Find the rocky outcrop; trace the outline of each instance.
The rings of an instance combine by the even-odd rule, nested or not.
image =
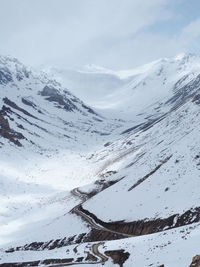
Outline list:
[[[66,266],[74,261],[74,259],[72,258],[68,258],[66,259],[48,259],[40,261],[40,260],[35,261],[23,262],[19,262],[13,263],[15,262],[10,263],[6,263],[0,264],[1,267],[19,267],[36,266],[49,266],[49,264],[54,265],[52,264],[56,264],[56,266]],[[79,261],[81,260],[77,261],[75,262],[81,262]]]
[[[196,255],[193,259],[191,265],[188,267],[200,267],[200,255]]]
[[[107,251],[106,250],[105,255],[110,257],[111,258],[112,258],[114,264],[118,264],[121,267],[123,267],[123,265],[128,258],[129,258],[130,254],[129,252],[125,252],[125,251],[121,249],[122,250],[117,250]]]
[[[40,95],[45,96],[47,101],[53,102],[57,104],[57,107],[61,107],[68,111],[73,112],[71,111],[77,110],[77,108],[75,104],[70,100],[58,91],[58,90],[51,86],[45,86],[41,92],[39,92]]]
[[[2,115],[3,111],[3,107],[2,110],[0,112],[0,136],[7,139],[13,143],[18,146],[22,146],[20,142],[19,143],[19,139],[24,139],[24,138],[23,134],[12,129],[11,129],[9,124],[8,119],[7,119]]]
[[[21,112],[25,115],[26,115],[33,118],[37,119],[37,118],[24,109],[20,107],[12,101],[6,97],[4,98],[3,99],[4,103],[12,108]]]
[[[195,104],[200,105],[200,93],[197,94],[193,97],[192,102],[197,103]]]

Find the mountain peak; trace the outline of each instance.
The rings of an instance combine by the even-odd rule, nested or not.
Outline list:
[[[182,53],[181,53],[175,56],[174,59],[178,61],[186,60],[198,58],[199,60],[200,56],[197,54],[188,52],[184,52]]]
[[[23,65],[18,59],[9,55],[0,55],[0,64],[14,64]]]

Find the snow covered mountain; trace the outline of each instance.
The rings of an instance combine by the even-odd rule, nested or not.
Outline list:
[[[93,104],[104,99],[104,97],[108,95],[113,93],[113,91],[117,91],[126,84],[126,80],[122,80],[115,72],[93,65],[88,65],[79,69],[62,69],[54,67],[44,68],[43,71],[47,73],[53,77],[57,80],[62,84],[69,88],[78,96],[86,102]]]
[[[110,130],[106,129],[106,125],[102,117],[63,87],[57,81],[50,79],[45,73],[36,73],[32,70],[26,67],[15,59],[7,57],[0,57],[0,74],[1,96],[0,102],[1,108],[0,112],[2,124],[1,135],[11,142],[20,146],[25,143],[34,144],[43,148],[46,146],[49,150],[49,142],[55,142],[57,147],[59,140],[62,145],[63,138],[65,143],[68,137],[71,143],[76,142],[85,135],[91,134],[100,135],[104,135],[109,134]]]
[[[181,54],[174,58],[166,58],[158,60],[132,70],[118,71],[114,71],[91,65],[87,66],[81,70],[77,71],[73,70],[70,75],[68,70],[49,69],[48,71],[53,77],[57,78],[64,84],[69,86],[77,95],[81,94],[81,98],[103,114],[127,120],[127,119],[139,121],[147,116],[158,114],[162,114],[163,110],[168,110],[172,107],[168,104],[168,100],[173,97],[178,89],[199,76],[200,62],[200,56],[192,54]]]
[[[199,247],[200,231],[200,153],[199,149],[200,117],[200,56],[185,54],[172,59],[163,59],[130,71],[115,72],[96,67],[80,73],[89,80],[104,77],[106,93],[110,77],[119,83],[106,95],[100,111],[89,107],[56,82],[43,73],[36,74],[17,61],[10,58],[1,57],[0,79],[1,83],[1,170],[0,178],[1,186],[0,196],[2,205],[0,211],[1,224],[0,237],[0,266],[43,266],[94,265],[134,267],[189,267],[193,257],[200,253]],[[113,117],[121,116],[125,121],[107,119],[105,115],[112,112]],[[90,83],[81,85],[89,90]],[[97,97],[96,102],[103,100]],[[80,81],[76,82],[77,89]],[[193,260],[198,261],[198,257]]]

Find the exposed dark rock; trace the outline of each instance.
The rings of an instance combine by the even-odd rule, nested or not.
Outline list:
[[[23,68],[22,70],[25,77],[28,78],[30,77],[31,71],[24,67]]]
[[[120,134],[124,134],[129,133],[131,132],[139,128],[141,128],[139,127],[145,124],[140,124],[138,125],[137,125],[127,129]]]
[[[12,74],[9,70],[10,69],[5,68],[1,68],[0,71],[0,84],[4,85],[8,84],[8,83],[13,81]]]
[[[196,255],[193,259],[191,265],[188,267],[200,267],[200,255]]]
[[[200,87],[200,76],[199,74],[196,78],[185,85],[181,87],[180,86],[184,77],[179,81],[176,84],[174,88],[174,96],[168,100],[165,104],[172,104],[177,107],[178,106],[182,105],[190,96],[194,95],[194,93],[198,91]]]
[[[13,113],[11,109],[8,107],[4,105],[3,104],[1,111],[0,109],[0,114],[4,116],[8,116],[8,114],[12,114]]]
[[[97,257],[96,257],[92,254],[88,252],[87,251],[87,256],[85,260],[89,262],[97,262],[98,258],[97,260]]]
[[[48,264],[56,264],[57,267],[58,265],[59,264],[64,264],[71,263],[75,260],[72,258],[69,258],[65,259],[48,259],[40,261],[31,261],[27,262],[7,263],[0,264],[1,267],[22,267],[35,266],[39,266],[44,265],[51,266]],[[59,265],[61,266],[63,265]]]
[[[112,143],[113,142],[108,142],[104,144],[104,147],[107,147],[111,145]]]
[[[40,261],[38,260],[39,261],[25,262],[20,262],[14,263],[16,262],[8,263],[4,263],[0,264],[1,267],[23,267],[34,266],[38,266],[40,265]]]
[[[46,96],[46,100],[57,103],[59,106],[56,107],[61,107],[65,109],[67,111],[72,111],[77,110],[77,108],[73,103],[73,102],[59,92],[58,90],[51,86],[45,86],[41,92],[38,93],[42,95],[42,96]]]
[[[21,108],[13,102],[6,97],[4,98],[3,99],[4,103],[13,108],[17,110],[30,117],[37,119],[37,118],[22,108]]]
[[[122,250],[116,250],[106,251],[105,254],[106,255],[112,258],[114,264],[118,264],[121,267],[123,267],[123,265],[128,258],[129,258],[130,254],[129,252],[125,252],[125,251],[121,249]]]
[[[1,115],[0,116],[0,125],[2,129],[4,129],[8,131],[10,130],[10,126],[9,125],[8,120]]]
[[[13,111],[8,107],[3,106],[2,111],[3,109],[3,113],[7,116],[8,116],[10,120],[15,120],[13,119],[10,117],[9,117],[9,113],[12,114],[16,115],[18,119],[27,123],[30,125],[34,126],[43,131],[47,133],[49,133],[47,129],[38,125],[38,124],[32,122],[24,117]],[[44,122],[43,120],[39,119],[36,120],[41,120],[39,121]],[[1,115],[1,110],[0,113]],[[38,134],[37,136],[39,136]],[[36,133],[35,134],[36,136]]]
[[[98,117],[98,115],[94,110],[87,106],[83,104],[82,103],[82,107],[88,111],[90,113],[94,115],[97,115]]]
[[[158,123],[163,120],[166,116],[166,114],[162,114],[164,115],[159,116],[156,118],[149,119],[143,123],[140,124],[133,127],[129,128],[121,133],[121,134],[125,134],[129,133],[133,131],[144,131],[142,132],[146,131],[151,128]]]
[[[33,102],[25,98],[20,99],[22,100],[22,104],[23,102],[24,104],[32,107],[35,108],[36,106]]]
[[[77,263],[79,263],[83,261],[84,257],[78,257],[76,260]]]
[[[16,145],[21,146],[22,146],[18,139],[24,139],[25,137],[21,133],[14,130],[10,128],[9,124],[8,119],[4,118],[3,114],[2,116],[1,114],[1,110],[0,112],[0,136],[1,136],[7,139]]]
[[[197,94],[193,97],[192,102],[194,102],[196,104],[200,105],[200,93],[198,94]]]
[[[109,133],[96,131],[91,131],[91,133],[95,133],[100,135],[101,136],[106,136],[111,134]]]
[[[19,81],[23,80],[23,76],[21,72],[17,72],[16,77],[18,81]]]
[[[17,124],[17,127],[24,130],[24,129],[23,125],[19,124]]]
[[[74,259],[73,258],[69,258],[67,259],[48,259],[41,261],[41,265],[42,264],[46,265],[51,264],[66,263],[70,263],[73,262]]]
[[[98,230],[93,228],[89,233],[83,240],[83,242],[88,242],[103,241],[108,240],[106,241],[112,240],[116,240],[125,238],[122,234],[118,234],[110,232],[105,230],[106,231],[102,230]]]

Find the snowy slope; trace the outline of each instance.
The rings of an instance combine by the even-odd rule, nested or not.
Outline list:
[[[14,143],[21,144],[27,141],[32,144],[34,144],[41,148],[45,146],[49,149],[49,141],[53,146],[53,143],[62,147],[64,138],[65,144],[67,139],[71,139],[67,143],[73,143],[82,138],[81,144],[83,144],[83,139],[89,136],[93,136],[104,135],[109,134],[111,126],[106,122],[94,111],[73,95],[66,89],[62,87],[59,83],[51,79],[43,73],[35,73],[16,60],[8,57],[0,57],[0,75],[1,97],[0,101],[2,123],[4,122],[4,127],[1,131],[1,135]],[[8,124],[6,121],[8,118]]]
[[[169,98],[172,97],[177,86],[179,86],[178,82],[184,84],[197,77],[200,72],[200,58],[198,55],[188,54],[181,54],[174,58],[166,58],[158,60],[132,70],[114,71],[93,65],[86,66],[80,70],[71,70],[48,69],[49,73],[66,85],[77,95],[81,94],[81,98],[83,99],[101,113],[109,117],[115,117],[127,120],[134,120],[135,123],[145,119],[146,116],[154,116],[162,113],[170,108],[166,103]]]
[[[50,80],[48,75],[29,70],[17,61],[10,58],[1,58],[1,104],[3,127],[9,123],[9,127],[4,128],[6,135],[1,137],[2,145],[1,149],[0,200],[2,204],[0,210],[1,225],[0,236],[0,266],[65,266],[70,263],[79,266],[100,266],[148,267],[189,267],[193,257],[199,253],[200,213],[200,199],[199,195],[200,179],[200,158],[199,143],[200,121],[200,57],[188,54],[171,59],[162,59],[133,70],[116,72],[91,65],[78,73],[89,81],[81,86],[91,86],[90,79],[99,80],[99,86],[107,90],[110,78],[111,91],[105,97],[101,110],[104,116],[90,108],[55,81]],[[112,120],[105,118],[107,112],[118,119],[120,115],[126,121]],[[71,77],[71,86],[77,78]],[[13,81],[8,78],[10,69]],[[18,70],[23,78],[18,80]],[[102,100],[98,94],[97,102]],[[113,104],[108,109],[107,103]],[[107,84],[103,85],[102,78]],[[112,85],[116,81],[116,88]]]
[[[176,110],[168,114],[160,121],[156,123],[149,129],[142,129],[123,137],[109,146],[96,156],[99,158],[106,155],[111,159],[118,155],[121,164],[117,166],[115,163],[109,167],[120,173],[121,176],[126,176],[121,181],[102,192],[84,204],[84,207],[95,213],[97,217],[106,221],[117,221],[122,220],[133,221],[148,218],[165,218],[175,214],[181,214],[186,211],[200,206],[200,197],[198,193],[200,177],[199,169],[199,150],[200,114],[199,110],[200,106],[190,99],[187,103],[181,106]],[[122,208],[119,213],[119,206],[127,208]],[[130,153],[126,155],[128,148]]]
[[[57,82],[41,72],[37,72],[19,62],[16,58],[0,56],[0,144],[1,148],[0,167],[0,199],[1,203],[0,214],[0,243],[12,242],[16,239],[26,235],[33,225],[36,230],[36,224],[45,225],[59,216],[62,216],[73,207],[72,203],[78,204],[75,198],[70,195],[69,191],[78,186],[91,182],[97,170],[91,167],[86,158],[88,153],[105,141],[113,130],[119,126],[99,115]],[[68,203],[63,204],[64,199],[69,199]],[[64,235],[65,228],[61,227]],[[72,220],[70,215],[69,226]]]

